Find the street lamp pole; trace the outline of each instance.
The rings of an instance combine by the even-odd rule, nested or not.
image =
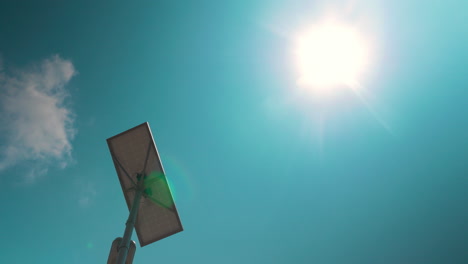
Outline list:
[[[134,228],[139,207],[142,194],[143,194],[144,182],[142,175],[137,176],[138,181],[134,198],[133,202],[126,225],[123,238],[118,248],[118,253],[117,264],[125,264],[127,257],[130,244],[131,238]]]

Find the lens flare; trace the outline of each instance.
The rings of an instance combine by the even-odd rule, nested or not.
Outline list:
[[[180,159],[173,155],[169,155],[161,155],[161,159],[163,162],[165,171],[168,177],[166,178],[172,194],[176,203],[179,199],[183,199],[187,202],[192,202],[197,191],[197,187],[191,176],[192,175]]]

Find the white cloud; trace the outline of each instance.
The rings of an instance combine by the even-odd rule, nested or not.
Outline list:
[[[72,147],[71,143],[76,131],[73,126],[73,112],[64,103],[68,95],[66,85],[76,73],[73,64],[57,55],[54,55],[27,69],[17,70],[12,73],[8,73],[0,68],[0,135],[2,135],[0,149],[0,171],[23,162],[33,162],[43,171],[53,163],[64,167],[69,163]],[[39,168],[31,168],[32,174],[28,174],[29,180],[34,179],[34,172]]]

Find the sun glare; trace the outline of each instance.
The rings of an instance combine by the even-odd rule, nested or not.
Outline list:
[[[362,72],[367,61],[367,48],[361,36],[352,28],[344,25],[334,24],[326,24],[312,27],[299,35],[296,49],[296,53],[300,76],[298,82],[300,86],[315,88],[324,88],[336,85],[351,85],[356,82],[359,75]]]

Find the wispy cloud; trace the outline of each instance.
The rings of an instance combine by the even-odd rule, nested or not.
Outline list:
[[[83,208],[87,208],[88,207],[92,204],[97,193],[97,192],[93,184],[89,182],[85,184],[82,182],[80,182],[77,184],[80,190],[79,193],[78,201],[78,205]]]
[[[66,85],[76,73],[73,63],[56,55],[54,55],[28,68],[9,72],[0,66],[0,136],[0,171],[25,162],[34,162],[37,166],[31,169],[27,176],[29,182],[39,175],[35,172],[40,171],[42,175],[52,163],[64,168],[69,163],[72,147],[71,143],[76,131],[73,125],[74,114],[64,102],[69,94],[66,89]]]

